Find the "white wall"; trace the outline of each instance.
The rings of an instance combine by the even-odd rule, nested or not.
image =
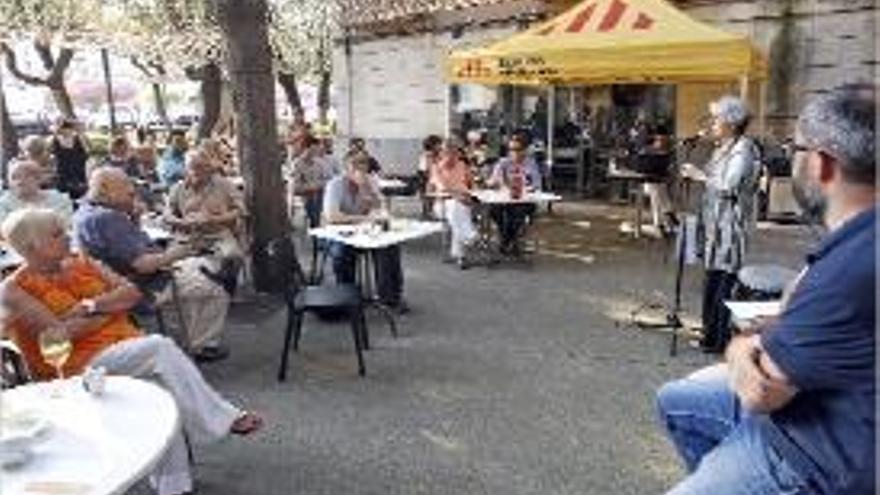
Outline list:
[[[338,107],[338,127],[342,138],[355,135],[367,138],[369,149],[386,168],[395,173],[413,173],[418,158],[422,138],[430,134],[445,135],[447,122],[447,85],[444,79],[444,62],[449,51],[455,47],[478,45],[489,40],[501,39],[513,32],[513,28],[495,28],[478,31],[465,31],[461,37],[453,40],[449,33],[391,37],[352,44],[350,60],[346,60],[344,47],[338,46],[334,54],[334,69]]]

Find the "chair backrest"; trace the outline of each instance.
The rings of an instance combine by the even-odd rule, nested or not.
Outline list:
[[[273,276],[278,277],[271,286],[280,288],[287,297],[295,297],[306,284],[306,278],[298,259],[295,246],[292,240],[289,236],[285,235],[270,241],[266,246],[267,263],[273,268]]]
[[[18,348],[12,341],[5,339],[0,339],[0,388],[7,389],[30,382],[32,378],[28,369],[27,365],[21,352]]]

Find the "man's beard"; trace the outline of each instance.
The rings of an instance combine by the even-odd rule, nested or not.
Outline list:
[[[828,204],[819,187],[805,179],[799,177],[795,174],[793,178],[793,194],[796,201],[802,210],[803,217],[811,223],[821,224],[824,219]]]

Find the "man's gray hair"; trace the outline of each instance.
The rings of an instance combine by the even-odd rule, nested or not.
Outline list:
[[[844,176],[851,182],[873,184],[876,176],[876,118],[877,108],[875,99],[852,91],[839,91],[816,97],[803,109],[798,120],[798,129],[806,145],[817,148],[835,159],[842,168]]]
[[[130,180],[124,171],[118,168],[110,166],[99,166],[89,173],[88,190],[86,194],[87,199],[100,204],[107,204],[112,200],[113,186],[117,182]]]
[[[16,252],[26,259],[37,246],[45,245],[48,241],[54,230],[58,228],[65,229],[66,227],[63,217],[51,209],[27,208],[12,212],[0,226],[3,237]]]
[[[750,112],[745,102],[741,99],[737,97],[728,95],[729,96],[723,96],[710,104],[710,110],[713,116],[732,127],[740,133],[744,132],[750,119]]]

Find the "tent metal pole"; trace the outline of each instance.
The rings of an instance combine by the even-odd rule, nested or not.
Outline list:
[[[743,74],[740,78],[739,82],[740,84],[740,98],[746,103],[748,102],[749,88],[749,78],[747,74]]]
[[[760,86],[759,115],[759,130],[761,135],[764,136],[767,130],[766,127],[766,116],[767,94],[767,85],[766,81],[761,81]]]
[[[347,81],[346,94],[347,132],[347,136],[350,140],[354,135],[354,90],[352,42],[351,37],[346,30],[344,41],[345,70]]]
[[[548,86],[547,99],[548,103],[547,120],[547,136],[546,157],[546,163],[547,169],[552,175],[554,151],[554,147],[555,107],[556,107],[555,102],[556,90],[555,86],[552,84]]]
[[[448,84],[444,88],[444,137],[448,139],[451,134],[451,121],[452,117],[451,100],[451,95],[452,85]]]

